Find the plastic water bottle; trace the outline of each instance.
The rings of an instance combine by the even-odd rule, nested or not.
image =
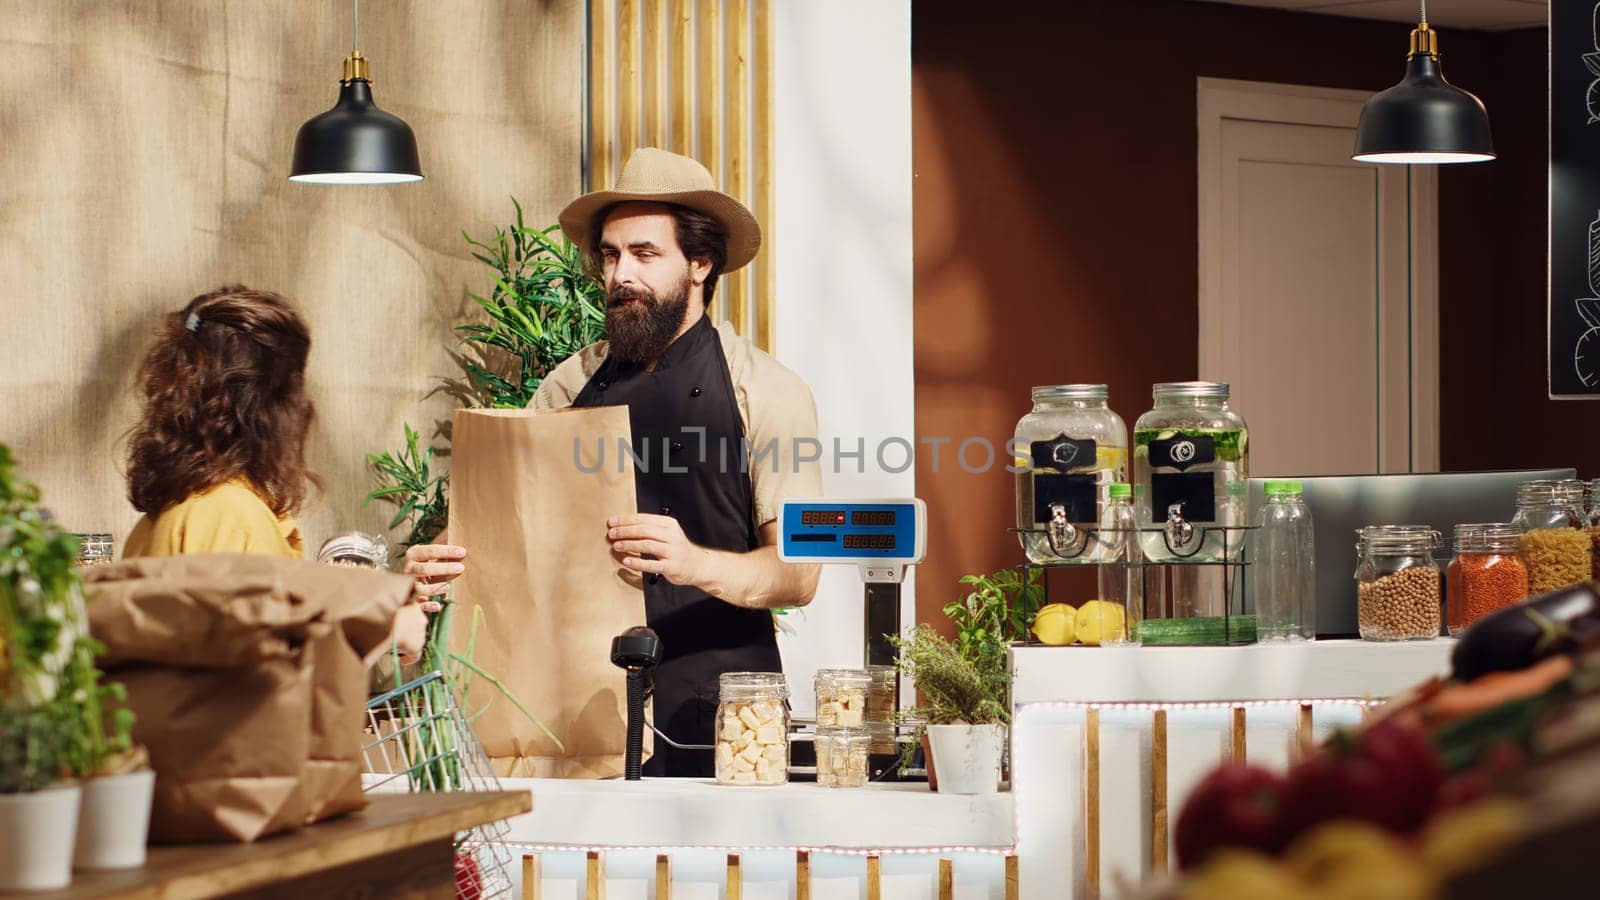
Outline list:
[[[1260,527],[1255,534],[1256,551],[1253,564],[1252,592],[1257,613],[1259,640],[1314,640],[1316,634],[1315,617],[1315,586],[1313,525],[1310,512],[1303,500],[1303,487],[1299,481],[1268,481],[1265,486],[1266,501],[1257,514],[1256,520]]]
[[[1123,482],[1109,485],[1107,502],[1102,512],[1098,537],[1110,561],[1098,566],[1098,599],[1121,605],[1123,613],[1122,637],[1106,643],[1136,645],[1140,642],[1138,634],[1144,611],[1144,570],[1141,566],[1143,556],[1139,539],[1139,525],[1132,499],[1131,486]]]

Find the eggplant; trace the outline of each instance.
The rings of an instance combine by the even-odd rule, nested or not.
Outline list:
[[[1470,681],[1489,672],[1520,670],[1550,656],[1575,651],[1588,637],[1600,635],[1600,593],[1592,583],[1569,586],[1542,594],[1479,619],[1461,634],[1451,656],[1452,675],[1457,680]]]

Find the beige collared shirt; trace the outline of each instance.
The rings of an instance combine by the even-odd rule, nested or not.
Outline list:
[[[776,519],[782,500],[792,497],[816,497],[821,495],[821,451],[814,398],[807,384],[797,375],[735,331],[731,323],[723,321],[716,329],[728,366],[751,455],[751,476],[754,500],[753,523],[757,528]],[[606,357],[607,344],[603,341],[592,344],[562,362],[543,380],[530,405],[535,409],[568,408]]]

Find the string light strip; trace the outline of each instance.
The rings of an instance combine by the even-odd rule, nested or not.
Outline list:
[[[1022,704],[1021,711],[1051,708],[1060,709],[1126,711],[1219,710],[1262,708],[1309,705],[1345,705],[1367,708],[1381,705],[1388,701],[1369,698],[1320,698],[1316,699],[1157,702],[1139,701],[1120,702],[1116,701],[1047,701]]]
[[[952,853],[980,854],[1004,857],[1015,854],[1015,846],[1003,847],[952,846],[900,848],[850,848],[807,846],[762,846],[700,845],[684,847],[668,847],[539,844],[505,841],[502,845],[522,851],[568,853],[613,852],[666,853],[674,852],[755,853],[784,853],[805,852],[811,854],[861,857],[874,856],[933,856]]]

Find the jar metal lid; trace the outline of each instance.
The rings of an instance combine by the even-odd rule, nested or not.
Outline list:
[[[334,536],[325,541],[317,553],[318,562],[354,561],[378,568],[388,568],[388,543],[386,538],[381,535],[370,535],[362,532],[354,531]]]
[[[1226,383],[1198,381],[1185,382],[1159,383],[1153,385],[1152,393],[1154,399],[1173,398],[1216,399],[1227,400],[1230,394],[1230,386]]]
[[[819,739],[846,740],[860,740],[864,741],[870,738],[870,734],[867,728],[854,726],[817,726],[815,736]]]
[[[1359,541],[1357,550],[1370,551],[1422,551],[1437,548],[1442,542],[1442,536],[1437,530],[1425,525],[1372,525],[1358,530]]]
[[[1049,386],[1036,386],[1031,389],[1032,399],[1036,401],[1052,399],[1071,400],[1096,400],[1103,401],[1108,398],[1108,386],[1104,384],[1066,384]]]
[[[759,672],[724,672],[719,677],[719,689],[721,694],[744,698],[760,695],[769,695],[780,698],[787,698],[788,694],[787,682],[783,673]]]
[[[1521,527],[1510,523],[1468,523],[1455,526],[1454,533],[1454,544],[1457,552],[1513,552],[1518,549],[1523,531]]]
[[[874,674],[865,669],[822,669],[817,671],[814,677],[814,683],[819,686],[830,681],[850,685],[859,685],[864,687],[871,683]]]

